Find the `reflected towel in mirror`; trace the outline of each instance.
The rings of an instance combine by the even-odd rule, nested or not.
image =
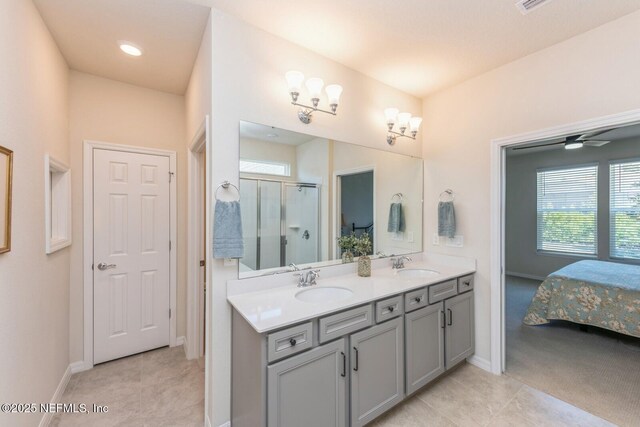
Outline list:
[[[405,229],[405,223],[404,214],[401,203],[391,203],[390,208],[389,215],[388,228],[388,232],[394,233],[403,232]]]
[[[447,237],[451,238],[455,237],[456,229],[455,213],[454,206],[452,201],[448,201],[446,202],[439,202],[438,207],[438,235]]]
[[[236,201],[222,201],[218,200],[215,204],[213,238],[213,248],[214,258],[242,258],[244,255],[244,247],[242,227],[240,202]]]

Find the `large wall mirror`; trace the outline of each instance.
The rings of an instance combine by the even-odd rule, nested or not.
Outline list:
[[[368,233],[373,243],[371,255],[396,255],[422,252],[423,192],[423,159],[331,140],[251,122],[240,122],[240,187],[245,253],[239,264],[239,277],[243,278],[283,271],[292,263],[302,268],[340,263],[344,261],[337,240],[339,236]],[[401,203],[401,218],[393,217],[401,224],[393,224],[389,232],[389,220],[392,203]]]
[[[12,189],[12,167],[13,151],[0,146],[0,253],[9,252],[11,247],[11,211]]]

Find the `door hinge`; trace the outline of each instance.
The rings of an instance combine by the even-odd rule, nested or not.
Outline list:
[[[169,318],[173,317],[172,316],[172,311],[173,310],[169,309]]]
[[[169,171],[169,183],[173,182],[172,181],[172,177],[174,174],[174,172]]]
[[[172,243],[170,239],[169,244],[169,249],[171,252],[172,248]]]
[[[200,267],[204,267],[205,265],[205,260],[200,260],[199,263]]]
[[[91,265],[91,269],[93,272],[94,268],[94,264]]]

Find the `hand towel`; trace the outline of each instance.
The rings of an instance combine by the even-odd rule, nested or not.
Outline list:
[[[214,216],[213,245],[214,258],[242,258],[244,254],[244,247],[242,227],[240,202],[236,201],[216,201]]]
[[[391,203],[390,207],[388,225],[388,232],[394,233],[403,232],[405,229],[405,221],[404,214],[401,203]]]
[[[438,207],[438,236],[445,236],[451,238],[455,237],[456,227],[455,214],[453,202],[449,201],[445,202],[439,202]]]

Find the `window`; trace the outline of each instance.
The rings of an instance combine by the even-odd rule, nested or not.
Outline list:
[[[640,259],[640,160],[630,161],[611,162],[610,167],[610,258]]]
[[[597,255],[597,165],[591,165],[560,169],[537,170],[537,251],[543,251],[581,255]]]
[[[282,163],[267,161],[243,159],[240,159],[239,164],[239,171],[245,173],[285,176],[290,176],[290,165],[286,163]]]

